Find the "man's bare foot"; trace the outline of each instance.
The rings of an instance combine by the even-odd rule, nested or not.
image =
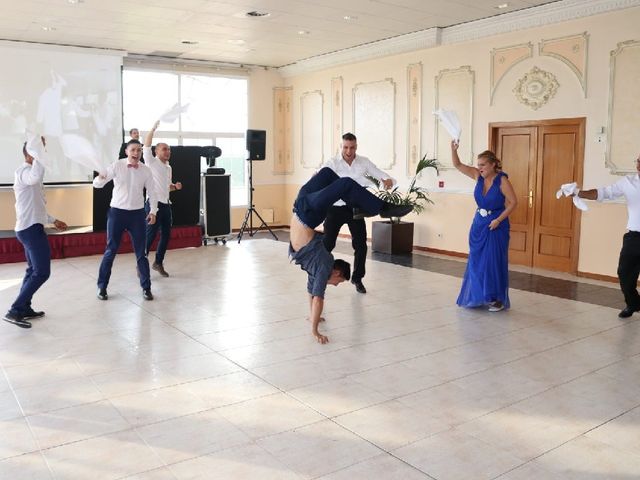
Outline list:
[[[329,341],[328,337],[321,334],[317,332],[314,332],[314,335],[319,343],[324,344],[328,343]]]

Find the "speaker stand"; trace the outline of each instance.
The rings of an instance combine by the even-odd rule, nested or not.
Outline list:
[[[243,223],[237,237],[239,244],[241,241],[244,233],[247,232],[251,238],[264,226],[267,231],[273,236],[275,240],[278,240],[277,236],[267,224],[255,208],[253,201],[253,193],[254,189],[252,181],[252,165],[253,161],[250,159],[246,159],[249,163],[249,206],[245,214]],[[253,215],[254,213],[261,222],[260,226],[254,229],[253,226]]]

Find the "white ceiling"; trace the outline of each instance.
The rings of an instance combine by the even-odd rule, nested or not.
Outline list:
[[[179,58],[271,66],[283,66],[304,59],[408,33],[435,27],[445,27],[550,3],[558,0],[272,0],[245,0],[223,1],[195,0],[15,0],[2,2],[2,15],[0,19],[0,39],[117,49],[136,54],[174,56]],[[246,17],[246,13],[251,11],[269,12],[270,16],[259,18]],[[183,40],[198,41],[198,45],[184,45]],[[500,3],[508,3],[508,8],[498,9]],[[352,16],[353,20],[345,20],[344,16]],[[299,31],[310,32],[302,36]]]

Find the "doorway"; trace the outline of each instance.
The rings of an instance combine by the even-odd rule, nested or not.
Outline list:
[[[585,118],[499,123],[490,123],[489,128],[489,146],[502,161],[504,170],[512,183],[518,199],[518,205],[510,217],[511,229],[510,233],[509,258],[510,263],[564,272],[577,273],[581,212],[567,199],[557,200],[555,195],[561,184],[575,182],[582,186],[584,156]]]

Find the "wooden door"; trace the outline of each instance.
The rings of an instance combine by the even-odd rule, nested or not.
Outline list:
[[[508,173],[517,195],[518,205],[510,217],[511,231],[509,258],[510,263],[568,272],[577,272],[580,220],[580,213],[567,198],[557,200],[555,194],[561,184],[575,181],[582,185],[585,118],[574,119],[549,120],[534,122],[518,122],[490,125],[490,145],[502,160],[504,170]]]
[[[510,227],[509,259],[512,263],[532,266],[534,239],[534,211],[531,204],[536,184],[536,171],[537,127],[507,127],[499,129],[497,147],[495,152],[499,159],[503,159],[503,169],[507,173],[517,195],[518,205],[509,217]]]
[[[582,166],[583,162],[582,145],[579,125],[543,125],[538,128],[536,208],[533,266],[558,271],[575,272],[577,268],[580,211],[575,208],[572,202],[565,198],[558,200],[555,195],[560,185],[576,181],[582,186]]]

